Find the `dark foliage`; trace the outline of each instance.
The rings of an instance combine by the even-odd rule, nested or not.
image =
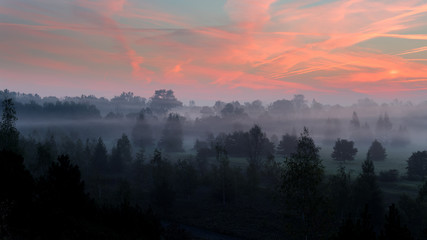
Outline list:
[[[335,143],[332,154],[331,155],[332,158],[337,161],[341,161],[345,162],[346,161],[350,161],[354,160],[354,155],[358,152],[357,148],[354,148],[354,142],[343,139],[338,139]]]
[[[31,224],[29,211],[30,213],[33,198],[34,182],[30,173],[24,168],[22,156],[10,151],[1,150],[0,153],[0,209],[1,216],[0,221],[0,238],[7,238],[9,234],[15,235],[25,231]]]
[[[359,130],[361,126],[358,116],[356,112],[353,112],[352,119],[350,122],[350,125],[353,130]]]
[[[7,98],[2,101],[2,118],[0,126],[0,150],[5,150],[17,152],[19,151],[19,133],[15,126],[16,119],[17,121],[16,112],[14,107],[14,103],[11,98]]]
[[[385,116],[381,115],[380,116],[377,122],[376,128],[378,132],[386,132],[391,130],[392,128],[392,123],[391,123],[388,115],[387,112],[383,115]]]
[[[338,170],[336,174],[330,177],[328,184],[328,189],[327,196],[329,197],[329,201],[331,208],[335,213],[337,222],[340,222],[344,220],[346,216],[352,212],[352,183],[350,173],[346,172],[345,167],[341,166]]]
[[[164,128],[162,132],[162,137],[159,143],[159,148],[160,148],[167,152],[180,152],[184,151],[183,146],[183,133],[181,121],[182,121],[181,118],[178,114],[174,114],[170,113],[168,117]]]
[[[95,176],[106,173],[108,169],[108,161],[107,150],[102,138],[99,137],[92,156],[91,155],[90,164],[90,170],[91,174]]]
[[[408,166],[407,167],[407,174],[410,179],[417,179],[421,178],[421,179],[427,176],[427,151],[417,151],[412,154],[407,161]]]
[[[2,190],[0,194],[0,238],[5,239],[160,239],[162,229],[159,222],[150,211],[144,214],[138,207],[132,207],[126,202],[118,206],[112,206],[98,207],[85,192],[84,184],[81,179],[79,168],[71,163],[68,156],[61,155],[49,168],[46,174],[41,177],[35,185],[30,173],[24,167],[22,157],[13,152],[5,151],[0,151],[0,186]]]
[[[373,226],[371,222],[369,212],[366,206],[361,213],[360,217],[355,220],[355,221],[350,217],[347,218],[340,227],[337,235],[332,239],[341,240],[361,240],[359,239],[368,240],[376,240],[376,234]]]
[[[310,136],[306,127],[298,140],[297,150],[290,158],[286,158],[284,164],[284,170],[282,174],[282,182],[281,191],[283,194],[286,206],[292,212],[302,221],[302,232],[305,237],[311,237],[315,234],[316,224],[320,207],[323,202],[323,197],[319,188],[324,176],[324,168],[321,160],[319,156],[319,150],[320,148],[315,145],[314,141]]]
[[[114,173],[119,173],[117,174],[123,173],[123,172],[128,165],[132,162],[131,148],[131,144],[127,136],[128,135],[123,134],[122,136],[117,142],[116,146],[112,148],[111,160],[110,163],[111,171]]]
[[[153,204],[164,210],[168,210],[172,207],[175,200],[175,196],[176,194],[172,186],[172,180],[173,169],[171,164],[167,160],[162,157],[162,153],[156,149],[150,163],[152,170],[153,183],[153,187],[151,190],[151,199]]]
[[[152,114],[150,109],[145,109],[141,110],[136,120],[136,123],[132,131],[132,136],[133,142],[137,147],[144,148],[144,149],[153,145],[153,135],[151,127],[149,123],[149,121],[148,117]]]
[[[31,102],[27,103],[17,103],[16,108],[19,113],[19,116],[23,118],[38,119],[43,119],[47,118],[54,119],[80,120],[89,119],[101,119],[100,111],[93,105],[85,103],[77,103],[73,101],[70,102],[66,101],[62,102],[57,100],[55,103],[47,102],[40,105],[32,100]]]
[[[368,151],[369,158],[374,161],[384,161],[386,158],[387,157],[386,150],[379,141],[375,140],[374,140],[371,145]]]
[[[160,89],[162,90],[156,90],[154,94],[150,99],[148,103],[151,109],[155,114],[162,115],[166,114],[168,111],[174,108],[182,106],[182,102],[178,101],[174,95],[174,92],[171,90]]]
[[[287,135],[283,135],[277,147],[277,153],[283,156],[288,157],[295,153],[297,146],[297,136],[295,135],[285,134]]]
[[[375,173],[374,165],[368,153],[367,159],[363,162],[362,167],[362,171],[356,180],[354,184],[353,191],[353,208],[358,211],[362,211],[364,207],[367,208],[368,213],[372,216],[372,220],[375,226],[380,226],[382,219],[384,215],[383,202],[383,194],[381,190],[378,185],[377,180]]]
[[[409,240],[413,239],[413,238],[409,230],[406,226],[402,226],[399,212],[395,205],[393,203],[390,207],[389,205],[389,210],[387,214],[386,213],[384,228],[382,231],[380,237],[379,235],[379,240]]]

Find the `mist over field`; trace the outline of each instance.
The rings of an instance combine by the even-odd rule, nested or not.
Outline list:
[[[124,237],[131,239],[135,236],[161,236],[167,239],[270,239],[299,237],[344,239],[348,232],[341,227],[351,222],[368,221],[368,230],[359,230],[363,226],[354,225],[353,233],[383,236],[391,214],[400,211],[403,224],[413,222],[415,217],[422,217],[423,212],[409,212],[413,207],[424,208],[419,199],[423,196],[425,186],[419,190],[427,173],[427,102],[415,103],[396,100],[382,104],[366,97],[349,106],[323,104],[299,94],[290,99],[279,99],[266,105],[260,100],[241,103],[237,101],[227,102],[217,100],[213,106],[198,106],[194,100],[185,105],[175,97],[173,90],[160,89],[150,96],[136,96],[131,92],[125,92],[111,99],[89,96],[59,98],[12,92],[5,90],[0,92],[3,101],[2,116],[2,159],[12,158],[6,150],[18,153],[23,159],[23,167],[33,178],[36,193],[56,181],[55,172],[75,168],[81,178],[79,194],[92,204],[101,216],[112,211],[130,224],[122,228],[112,220],[102,223],[90,214],[72,215],[73,220],[85,216],[92,220],[85,225],[62,227],[56,232],[37,230],[40,236],[58,236],[74,229],[82,236],[102,236],[98,229],[85,234],[81,231],[95,224],[101,229],[113,224],[110,234],[118,234],[124,229],[130,232]],[[403,236],[422,238],[424,222],[420,221],[406,227],[401,226]],[[125,216],[132,206],[143,209],[137,221]],[[42,198],[32,205],[54,215],[53,209],[40,207],[47,201]],[[131,224],[159,224],[143,231]],[[3,234],[20,236],[12,222],[9,231]],[[14,145],[10,145],[10,131],[17,131]],[[40,218],[33,209],[27,217],[34,219]],[[69,206],[60,206],[63,212],[68,219]],[[69,195],[67,185],[61,185],[61,190]],[[369,220],[364,217],[366,211],[370,214]],[[17,214],[13,210],[4,216]],[[41,222],[47,223],[51,221],[42,218]],[[37,231],[27,226],[28,232]],[[99,206],[109,206],[107,210]]]

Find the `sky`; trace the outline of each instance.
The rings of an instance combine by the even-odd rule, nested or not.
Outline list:
[[[140,96],[150,97],[156,89],[173,89],[178,99],[204,102],[221,99],[227,101],[237,100],[246,101],[259,99],[266,102],[284,98],[289,99],[295,94],[304,94],[306,98],[328,103],[348,103],[367,97],[383,100],[398,99],[417,101],[427,101],[427,1],[411,0],[294,0],[158,0],[154,1],[138,0],[0,0],[0,89],[30,93],[37,93],[43,96],[78,96],[82,94],[111,97],[129,90]]]

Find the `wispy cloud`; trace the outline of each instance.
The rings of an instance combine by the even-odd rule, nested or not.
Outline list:
[[[0,69],[5,76],[16,76],[17,71],[38,75],[35,80],[51,74],[62,76],[69,81],[85,78],[89,81],[108,81],[107,86],[126,84],[144,87],[167,85],[171,84],[203,88],[207,91],[215,86],[232,91],[238,88],[258,90],[280,90],[286,92],[305,91],[315,93],[349,91],[370,94],[375,90],[381,92],[425,92],[425,86],[416,79],[425,79],[427,70],[426,42],[427,33],[419,29],[427,29],[427,4],[423,1],[391,1],[347,0],[321,3],[313,0],[283,1],[228,0],[221,9],[211,9],[220,16],[224,12],[228,18],[221,25],[203,24],[192,6],[185,6],[185,10],[175,11],[171,1],[152,2],[129,0],[80,0],[55,2],[48,0],[20,1],[4,0],[0,5],[0,17],[1,51],[7,53],[0,56]],[[388,43],[393,51],[384,50],[377,39],[395,39],[395,43]],[[375,41],[368,48],[365,43]]]

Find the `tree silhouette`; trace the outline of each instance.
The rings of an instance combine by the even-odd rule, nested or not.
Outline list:
[[[385,160],[387,156],[385,148],[382,145],[379,141],[375,140],[374,140],[371,145],[368,151],[368,154],[371,160],[378,161],[383,161]]]
[[[365,206],[359,217],[356,220],[356,222],[349,216],[343,223],[340,227],[338,232],[334,239],[339,240],[345,239],[348,240],[357,240],[361,239],[368,240],[376,240],[376,234],[372,225],[371,221],[371,217],[368,210],[367,206]]]
[[[353,196],[354,204],[353,202],[354,209],[361,211],[366,205],[370,214],[372,215],[373,221],[377,226],[382,222],[383,214],[383,197],[382,192],[378,185],[377,180],[375,173],[374,165],[368,152],[366,160],[362,164],[362,171],[356,180],[353,189]]]
[[[174,203],[175,197],[175,193],[172,187],[171,179],[172,175],[172,169],[173,171],[171,164],[167,160],[163,158],[161,152],[156,149],[154,152],[154,155],[150,163],[152,170],[153,183],[154,183],[153,189],[151,191],[151,195],[153,203],[164,210],[170,209]]]
[[[295,135],[291,135],[287,133],[287,134],[282,136],[282,138],[279,143],[277,149],[277,153],[280,154],[285,157],[288,157],[295,153],[297,146],[297,136]]]
[[[19,151],[19,133],[16,128],[15,123],[17,119],[14,104],[11,98],[7,98],[2,101],[2,120],[0,126],[0,150],[7,150],[17,152]]]
[[[358,116],[356,112],[353,112],[352,119],[350,122],[350,124],[353,130],[359,130],[361,126]]]
[[[313,233],[314,224],[319,207],[323,202],[321,193],[319,186],[323,179],[324,175],[324,168],[321,160],[319,156],[319,150],[320,148],[315,145],[314,141],[310,136],[306,127],[298,139],[298,143],[296,153],[292,154],[290,158],[286,158],[284,164],[284,170],[282,174],[282,182],[281,191],[284,195],[284,199],[287,207],[294,211],[299,216],[302,223],[303,232],[306,237],[311,236]]]
[[[178,114],[174,114],[170,113],[168,117],[164,128],[162,132],[162,137],[159,143],[159,147],[163,149],[167,152],[182,152],[183,150],[183,134],[180,116]]]
[[[344,166],[340,166],[336,174],[329,179],[328,188],[329,191],[328,194],[332,208],[334,209],[337,215],[337,219],[341,221],[345,219],[343,218],[349,213],[351,209],[351,205],[352,183],[350,173],[346,171]]]
[[[146,117],[151,114],[151,110],[147,108],[148,109],[145,109],[141,110],[137,118],[136,123],[132,131],[132,138],[135,145],[141,148],[145,148],[149,147],[153,145],[153,136],[151,128],[148,122],[149,119]]]
[[[391,123],[388,115],[386,111],[383,118],[383,115],[380,115],[378,120],[377,123],[376,127],[378,132],[386,132],[391,130],[392,128],[392,123]]]
[[[395,205],[393,203],[389,208],[388,214],[386,214],[384,228],[379,238],[381,240],[409,240],[413,239],[413,238],[410,232],[406,226],[402,226],[400,220],[400,215]]]
[[[149,101],[149,105],[153,112],[160,115],[166,114],[168,111],[174,108],[182,106],[182,102],[178,101],[174,95],[174,92],[171,90],[160,89],[162,90],[156,90],[153,96],[151,97]]]
[[[231,196],[230,195],[230,174],[231,170],[229,166],[229,161],[227,152],[225,148],[219,143],[217,143],[215,147],[216,153],[216,159],[218,166],[219,187],[221,195],[222,204],[224,205],[229,201],[230,201]]]
[[[28,170],[25,169],[23,157],[14,152],[4,150],[0,150],[0,203],[2,216],[0,220],[0,237],[8,237],[1,235],[9,233],[12,234],[21,234],[23,230],[31,224],[29,221],[29,213],[32,203],[32,199],[34,187],[34,182],[32,177]]]
[[[263,165],[263,156],[273,153],[274,147],[258,125],[254,125],[249,131],[247,135],[247,153],[249,165],[247,170],[248,178],[250,186],[257,186],[259,179],[259,170]]]
[[[407,173],[408,177],[413,178],[424,178],[427,174],[427,151],[418,151],[413,153],[407,161]]]
[[[221,115],[222,117],[227,119],[238,118],[242,118],[247,117],[247,115],[244,111],[244,109],[239,102],[235,101],[237,102],[227,103],[221,111]]]
[[[113,172],[120,173],[124,170],[126,166],[130,164],[132,161],[131,148],[131,144],[127,136],[128,135],[123,134],[122,136],[117,142],[116,146],[112,148],[111,162],[110,163]]]
[[[101,137],[99,137],[92,156],[90,164],[90,169],[93,176],[101,175],[106,173],[107,169],[107,159],[108,159],[106,146],[105,145]]]
[[[198,178],[197,171],[196,169],[190,161],[186,160],[178,160],[176,164],[175,163],[176,175],[176,182],[181,192],[185,194],[187,197],[191,195],[194,191],[197,186]]]
[[[40,197],[39,201],[47,208],[52,210],[54,214],[58,213],[66,215],[82,214],[84,210],[84,206],[88,203],[89,199],[84,189],[84,184],[81,178],[81,174],[78,166],[72,164],[68,156],[69,155],[62,155],[58,157],[56,162],[53,162],[48,171],[46,176],[41,179],[39,185]]]
[[[274,102],[268,107],[268,111],[273,114],[278,115],[287,115],[291,114],[295,112],[295,108],[293,102],[289,100],[283,99],[282,100],[278,100]]]
[[[350,161],[354,160],[354,155],[358,152],[357,148],[354,148],[354,142],[343,139],[337,139],[337,140],[333,149],[331,156],[334,160],[339,161],[345,162],[346,161]]]

